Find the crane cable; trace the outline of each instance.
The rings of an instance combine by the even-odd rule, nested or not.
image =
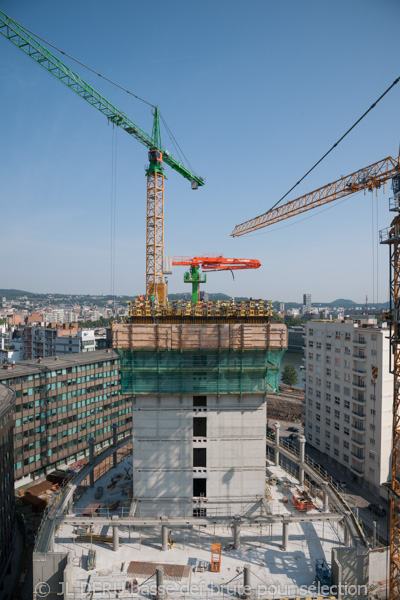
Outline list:
[[[362,114],[360,118],[356,121],[322,157],[300,178],[299,181],[290,188],[269,210],[272,210],[310,174],[340,143],[344,139],[364,118],[386,95],[400,80],[400,77],[397,77],[393,82],[375,102]]]
[[[111,191],[110,214],[110,279],[111,295],[113,310],[113,317],[115,312],[115,257],[116,235],[116,205],[117,201],[116,184],[117,146],[117,128],[113,125],[112,131],[111,174]]]
[[[45,39],[33,32],[10,17],[6,15],[9,19],[17,24],[22,29],[26,31],[39,40],[43,42],[81,66],[118,88],[146,104],[156,109],[156,106],[140,97],[122,86],[118,84],[113,81],[90,67],[59,48]]]

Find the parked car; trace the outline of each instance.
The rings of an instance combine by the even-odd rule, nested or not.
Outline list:
[[[294,441],[298,440],[298,434],[294,433],[292,433],[289,437],[288,439],[293,442]]]
[[[288,431],[292,432],[297,433],[300,431],[299,428],[292,426],[288,428]]]
[[[386,509],[380,505],[375,503],[372,503],[368,505],[368,508],[371,512],[377,516],[381,517],[386,516]]]
[[[100,499],[102,497],[103,493],[103,488],[102,486],[98,486],[96,489],[95,494],[95,499]]]

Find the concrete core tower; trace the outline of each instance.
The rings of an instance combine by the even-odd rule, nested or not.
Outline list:
[[[113,346],[120,356],[123,391],[133,394],[133,491],[135,516],[213,517],[256,514],[264,509],[265,477],[266,393],[277,391],[280,360],[287,346],[286,326],[269,322],[267,308],[249,302],[223,310],[219,307],[197,307],[176,313],[176,308],[157,312],[154,307],[137,305],[131,311],[131,323],[113,326]]]

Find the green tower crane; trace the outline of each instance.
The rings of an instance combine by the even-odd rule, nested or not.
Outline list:
[[[106,116],[108,120],[125,131],[148,149],[149,166],[146,171],[147,181],[147,216],[146,239],[146,294],[156,296],[161,303],[167,299],[163,273],[164,238],[164,174],[163,163],[168,165],[186,179],[190,181],[192,189],[196,189],[205,183],[203,178],[193,173],[172,156],[161,144],[159,113],[158,107],[153,106],[154,116],[152,134],[147,134],[125,115],[122,111],[118,109],[56,57],[31,34],[19,24],[0,10],[0,33],[57,79]]]

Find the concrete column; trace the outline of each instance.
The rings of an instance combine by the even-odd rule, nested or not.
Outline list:
[[[349,544],[350,538],[348,529],[345,522],[344,527],[344,544],[346,547],[350,545]]]
[[[114,516],[113,515],[112,520],[112,521],[116,520],[117,521],[112,523],[113,533],[113,551],[118,551],[119,547],[119,530],[118,517]]]
[[[73,575],[72,554],[70,551],[67,555],[67,559],[66,564],[64,571],[63,577],[64,589],[65,592],[64,597],[65,599],[72,598],[73,592],[73,584],[74,580]]]
[[[373,522],[373,533],[372,548],[376,548],[377,536],[377,523],[375,519]]]
[[[89,440],[89,465],[92,465],[94,460],[94,448],[95,438],[91,437]],[[89,487],[92,488],[94,487],[94,469],[92,469],[89,476],[90,481],[89,483]]]
[[[283,524],[282,542],[282,546],[283,550],[286,550],[288,545],[288,540],[289,536],[288,534],[289,522],[287,521],[283,521],[282,526]]]
[[[279,466],[279,449],[280,433],[279,428],[280,430],[280,424],[281,423],[278,422],[274,423],[275,433],[275,466]]]
[[[329,512],[329,505],[328,486],[329,486],[328,482],[324,482],[322,483],[323,497],[323,511],[325,512]]]
[[[244,579],[243,581],[244,585],[243,598],[248,599],[246,598],[250,598],[251,594],[251,569],[249,564],[245,564],[244,567]]]
[[[304,436],[300,436],[299,439],[299,471],[299,483],[300,485],[304,485],[304,471],[305,451],[305,447],[306,439]]]
[[[113,436],[113,444],[112,444],[115,449],[113,453],[113,467],[116,468],[117,466],[117,429],[118,427],[116,423],[115,422],[112,426]]]
[[[167,551],[168,547],[168,528],[166,525],[162,525],[161,531],[162,539],[162,551]]]
[[[235,517],[233,523],[234,546],[235,551],[236,550],[240,549],[240,519],[239,519]]]
[[[162,598],[164,595],[164,571],[163,566],[160,565],[156,567],[156,582],[157,594],[157,598]]]

